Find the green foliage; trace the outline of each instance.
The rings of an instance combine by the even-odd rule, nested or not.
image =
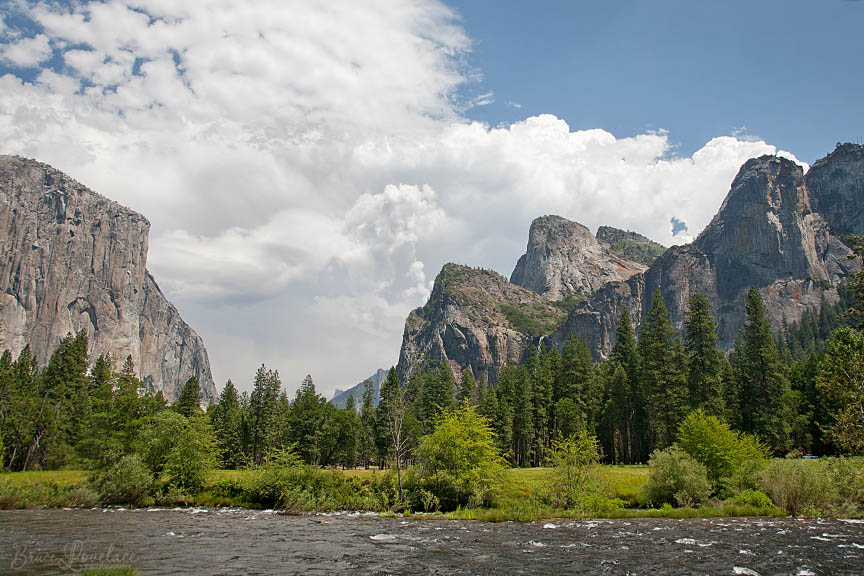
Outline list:
[[[592,477],[596,475],[596,468],[599,461],[598,444],[596,437],[583,430],[577,434],[558,441],[553,442],[547,463],[553,468],[553,473],[550,479],[549,492],[553,506],[568,509],[577,508],[590,502],[589,493],[596,492],[596,486],[592,485]]]
[[[829,418],[824,428],[826,433],[843,452],[857,454],[864,453],[864,334],[849,328],[838,329],[826,345],[825,353],[816,376],[817,390],[823,394]]]
[[[491,427],[486,419],[467,403],[463,403],[460,407],[447,411],[440,416],[432,433],[422,438],[416,453],[421,481],[424,488],[437,497],[443,509],[452,509],[458,506],[478,506],[490,504],[500,486],[503,469],[503,460],[495,444]]]
[[[755,437],[734,431],[724,422],[714,416],[705,415],[700,409],[689,414],[681,424],[678,434],[678,446],[694,459],[705,466],[710,480],[723,486],[739,485],[754,477],[754,473],[767,463],[768,451]]]
[[[197,413],[201,412],[201,391],[199,382],[193,375],[185,383],[178,398],[173,407],[178,413],[187,418],[191,417]]]
[[[96,474],[91,481],[93,486],[105,504],[125,504],[137,506],[148,496],[153,484],[153,475],[139,456],[132,454],[123,457],[114,465]]]
[[[214,432],[220,466],[226,469],[235,469],[240,467],[245,459],[243,451],[243,411],[237,391],[230,378],[221,392],[218,403],[211,412],[211,420]]]
[[[784,453],[789,447],[792,420],[792,397],[786,371],[780,360],[762,298],[758,291],[751,287],[746,298],[747,322],[743,330],[741,341],[737,344],[733,358],[733,369],[737,390],[738,426],[742,431],[756,434],[768,443],[775,453]]]
[[[212,429],[206,416],[200,413],[188,419],[174,411],[163,411],[155,416],[151,423],[142,430],[139,442],[139,450],[142,460],[162,484],[188,494],[194,494],[202,488],[209,472],[216,463]]]
[[[712,315],[707,297],[702,292],[697,292],[689,299],[685,325],[685,347],[687,355],[687,365],[690,408],[699,408],[712,415],[720,415],[724,412],[723,381],[725,357],[717,348],[716,323]]]
[[[610,249],[616,254],[626,259],[644,264],[645,266],[649,266],[660,256],[667,250],[661,245],[648,241],[640,242],[624,238],[610,243]]]
[[[694,459],[674,444],[663,450],[658,450],[652,453],[649,463],[649,477],[645,488],[648,498],[654,505],[671,504],[690,507],[696,506],[708,499],[711,493],[711,484],[707,476],[707,470],[705,466]]]
[[[861,268],[854,278],[850,283],[850,290],[854,299],[854,306],[850,308],[848,316],[855,327],[860,331],[864,331],[864,236],[852,234],[846,238],[847,242],[854,252],[849,258],[859,258],[861,261]]]
[[[669,321],[667,311],[662,295],[658,288],[653,296],[650,310],[641,329],[638,345],[641,385],[647,411],[648,433],[647,443],[649,448],[668,446],[672,443],[679,424],[686,414],[689,393],[684,372],[684,350]]]
[[[762,472],[761,479],[764,490],[770,497],[773,503],[790,515],[819,512],[828,505],[830,496],[829,485],[824,479],[818,467],[805,460],[776,459]]]
[[[518,306],[508,303],[502,303],[497,306],[512,329],[522,333],[536,337],[551,333],[563,319],[565,312],[543,303],[527,304]]]
[[[773,503],[768,495],[763,491],[751,489],[747,489],[740,492],[725,502],[730,504],[740,506],[748,506],[760,508],[767,508],[773,506]]]

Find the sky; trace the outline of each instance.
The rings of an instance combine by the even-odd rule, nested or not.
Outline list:
[[[667,245],[692,241],[718,209],[740,165],[750,157],[778,153],[807,166],[842,141],[864,140],[863,80],[859,31],[864,28],[864,2],[849,0],[556,2],[389,0],[350,1],[119,0],[60,2],[5,1],[0,7],[0,153],[24,155],[51,164],[100,193],[144,214],[151,222],[148,267],[165,293],[206,343],[217,387],[230,378],[242,390],[249,390],[258,365],[278,369],[290,394],[308,372],[327,397],[396,362],[407,312],[425,302],[441,265],[450,261],[493,269],[508,277],[525,246],[532,218],[557,213],[594,229],[604,224],[637,231]]]

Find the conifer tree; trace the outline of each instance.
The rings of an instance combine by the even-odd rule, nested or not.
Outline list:
[[[470,366],[466,366],[462,371],[462,378],[459,389],[458,402],[460,405],[466,400],[472,404],[475,402],[476,382],[472,374]]]
[[[717,349],[716,323],[712,315],[707,297],[701,292],[696,292],[689,300],[685,323],[685,344],[686,348],[690,409],[702,409],[707,415],[718,416],[722,415],[724,409],[723,394],[723,353]]]
[[[298,389],[290,411],[289,433],[291,441],[295,443],[298,455],[308,464],[318,464],[322,455],[319,444],[323,436],[324,412],[324,399],[317,394],[311,375],[307,375]]]
[[[623,404],[620,414],[626,414],[627,421],[625,427],[627,433],[624,439],[624,453],[628,464],[644,461],[647,457],[647,453],[644,449],[647,432],[647,420],[645,396],[643,392],[639,369],[640,363],[635,335],[628,310],[626,308],[621,311],[616,329],[616,338],[610,361],[615,365],[620,365],[624,370],[627,377],[626,395],[620,398],[616,395],[623,391],[619,388],[613,388],[610,393],[614,402]]]
[[[374,385],[371,379],[367,379],[364,383],[364,390],[362,400],[360,415],[361,423],[360,432],[359,455],[361,461],[363,465],[367,469],[374,455],[375,449],[376,425],[375,410],[374,406],[375,394]]]
[[[249,457],[252,463],[260,465],[274,446],[279,394],[281,389],[281,382],[277,372],[268,369],[262,364],[256,374],[252,393],[249,402],[249,421],[248,425],[249,445]]]
[[[667,310],[662,295],[658,289],[653,296],[649,313],[641,329],[638,345],[640,364],[640,374],[646,399],[649,426],[648,445],[648,452],[671,445],[680,422],[686,414],[688,392],[686,378],[683,372],[684,351],[681,344],[669,322]]]
[[[227,469],[237,469],[243,464],[242,441],[242,415],[239,396],[233,383],[229,378],[219,397],[218,404],[214,407],[211,418],[221,466]]]
[[[769,443],[775,452],[781,452],[788,448],[791,418],[790,389],[786,371],[780,360],[762,298],[755,288],[751,287],[747,295],[745,304],[747,319],[733,357],[735,362],[733,367],[738,395],[737,402],[741,431],[756,434]]]
[[[189,418],[201,412],[201,391],[199,382],[195,376],[191,376],[185,383],[178,398],[173,407],[175,411],[187,418]]]

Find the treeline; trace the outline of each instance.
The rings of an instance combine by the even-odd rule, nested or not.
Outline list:
[[[629,315],[625,311],[619,319],[615,345],[607,362],[594,363],[585,343],[571,336],[560,353],[557,348],[530,350],[523,365],[502,367],[497,387],[475,387],[474,392],[460,391],[478,405],[478,411],[492,421],[499,445],[514,466],[542,466],[554,438],[565,438],[585,429],[599,439],[603,460],[610,463],[645,463],[653,451],[672,445],[682,420],[695,409],[723,420],[735,430],[758,436],[777,456],[793,451],[821,454],[855,450],[837,429],[838,397],[832,390],[854,389],[854,384],[833,378],[830,367],[845,346],[854,348],[863,341],[859,331],[838,328],[848,316],[841,312],[848,304],[827,305],[819,316],[805,315],[801,323],[787,327],[784,335],[773,334],[760,293],[754,287],[745,298],[747,321],[729,356],[717,348],[716,324],[705,295],[697,292],[688,302],[683,337],[678,337],[670,322],[662,295],[656,291],[637,343]],[[800,354],[805,345],[810,354]]]

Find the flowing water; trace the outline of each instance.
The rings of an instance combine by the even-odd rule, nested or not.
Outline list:
[[[368,515],[286,516],[267,511],[228,509],[199,509],[95,510],[33,510],[0,512],[0,574],[62,574],[79,572],[87,565],[132,564],[143,574],[495,574],[738,574],[864,574],[864,520],[779,519],[753,518],[668,520],[661,519],[485,523],[464,521],[384,519]]]

